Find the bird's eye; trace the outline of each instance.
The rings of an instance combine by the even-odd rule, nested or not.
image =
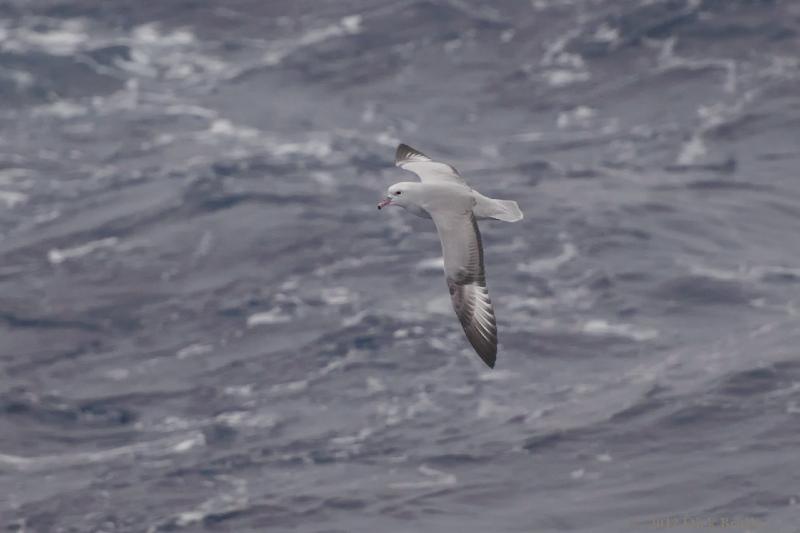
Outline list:
[[[395,195],[399,195],[403,192],[401,191],[397,191],[396,190]]]

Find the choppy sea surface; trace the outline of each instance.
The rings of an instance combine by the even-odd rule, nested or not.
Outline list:
[[[800,532],[800,1],[784,0],[283,1],[176,2],[4,0],[0,13],[0,526],[15,532],[511,532],[743,531]],[[405,142],[454,165],[483,194],[517,200],[527,216],[520,224],[482,223],[489,285],[497,314],[501,346],[496,370],[485,368],[468,344],[450,307],[433,226],[398,209],[379,212],[374,207],[388,185],[411,177],[391,165],[396,143]]]

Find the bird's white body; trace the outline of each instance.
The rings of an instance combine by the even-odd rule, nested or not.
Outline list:
[[[403,207],[411,213],[424,218],[431,218],[431,210],[447,210],[465,203],[464,207],[470,209],[478,220],[493,219],[511,222],[516,222],[524,217],[515,201],[493,199],[486,196],[468,186],[455,183],[432,183],[402,182],[394,185],[403,185],[405,189],[416,192],[413,200],[407,197],[402,199],[393,198],[392,204]]]
[[[432,160],[423,154],[406,145],[398,146],[395,163],[398,167],[414,172],[420,177],[421,182],[399,182],[388,188],[386,199],[379,204],[378,209],[390,205],[400,206],[418,216],[433,219],[442,243],[446,278],[454,309],[472,345],[487,365],[494,367],[497,349],[497,331],[494,313],[486,285],[481,237],[476,220],[489,218],[513,222],[524,218],[516,202],[489,198],[471,188],[452,166]]]

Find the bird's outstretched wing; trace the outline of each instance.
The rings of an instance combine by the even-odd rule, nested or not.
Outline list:
[[[442,245],[446,279],[454,309],[470,342],[483,361],[490,367],[494,368],[497,351],[497,330],[494,312],[486,285],[482,244],[477,222],[471,210],[459,213],[432,214]]]
[[[417,174],[423,183],[454,183],[466,185],[465,180],[460,176],[455,168],[445,163],[434,161],[424,154],[405,144],[400,144],[397,149],[395,159],[395,165],[400,168]]]

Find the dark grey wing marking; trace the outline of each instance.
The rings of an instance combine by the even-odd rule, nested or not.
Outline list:
[[[405,144],[400,144],[397,149],[395,159],[395,165],[400,168],[417,174],[422,182],[427,183],[436,183],[449,182],[465,185],[465,181],[459,174],[455,168],[448,164],[433,160],[421,152]]]
[[[446,279],[454,310],[460,321],[468,339],[482,360],[490,367],[494,368],[497,351],[497,333],[496,320],[486,283],[481,235],[475,218],[471,211],[457,216],[434,216],[442,244],[444,254]]]

